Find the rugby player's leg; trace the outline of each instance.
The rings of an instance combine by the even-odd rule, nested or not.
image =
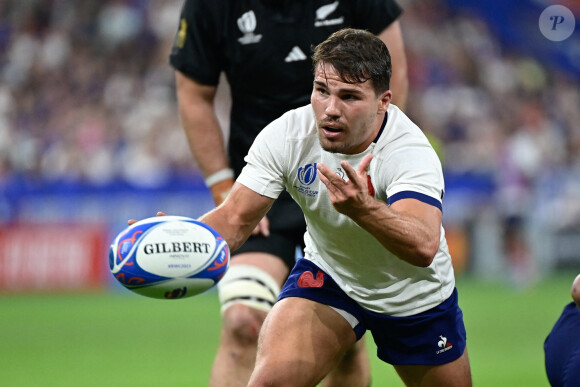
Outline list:
[[[255,364],[258,336],[260,329],[265,318],[278,296],[279,290],[288,275],[289,269],[282,260],[272,254],[253,252],[248,252],[233,256],[228,272],[218,285],[219,293],[222,304],[222,327],[218,349],[212,367],[210,381],[210,386],[215,387],[222,386],[226,387],[246,386]]]
[[[316,385],[335,367],[338,362],[354,344],[356,340],[356,336],[349,322],[331,307],[307,299],[295,297],[289,297],[281,300],[277,303],[269,314],[265,321],[260,334],[258,351],[255,368],[248,386],[290,386],[295,387]]]
[[[322,382],[322,387],[360,386],[371,386],[371,376],[370,361],[365,342],[364,336],[354,344],[345,354],[340,361]]]
[[[460,357],[453,361],[445,364],[432,366],[422,365],[398,365],[394,366],[397,372],[407,387],[420,387],[424,386],[435,387],[468,387],[472,386],[472,381],[467,349],[464,352]]]

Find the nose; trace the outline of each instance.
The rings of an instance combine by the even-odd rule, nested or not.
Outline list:
[[[340,116],[340,106],[339,108],[340,100],[335,96],[330,96],[327,101],[327,104],[325,108],[325,114],[329,117],[336,117]]]

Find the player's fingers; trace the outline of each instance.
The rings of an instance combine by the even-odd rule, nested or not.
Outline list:
[[[326,177],[323,177],[326,188],[327,186],[327,191],[329,195],[330,200],[333,205],[340,202],[344,201],[347,196],[344,189],[347,189],[346,184],[339,176],[335,176],[339,181],[335,183],[330,182]]]
[[[129,221],[128,219],[128,225],[132,225],[136,223],[137,221],[138,223],[138,221],[134,219],[130,219]],[[158,211],[156,215],[157,216],[165,216],[168,215],[160,211]]]
[[[357,173],[354,169],[347,161],[343,160],[342,162],[341,160],[341,166],[352,184],[357,184],[357,181],[358,177]]]
[[[265,217],[259,222],[253,230],[252,233],[253,236],[260,235],[267,237],[270,235],[269,226],[269,220]]]
[[[334,184],[336,182],[332,180],[338,176],[325,165],[321,163],[319,163],[318,165],[317,163],[317,168],[321,175],[321,177],[323,176],[325,177],[327,182]]]
[[[327,190],[331,196],[331,198],[332,200],[334,195],[335,196],[338,191],[338,187],[327,178],[324,174],[320,174],[319,176],[324,185],[326,186]]]
[[[370,166],[370,164],[374,156],[373,154],[369,154],[364,157],[359,166],[358,171],[360,175],[367,174]]]
[[[323,164],[319,164],[318,169],[320,173],[321,181],[323,177],[327,179],[322,182],[330,189],[329,185],[333,186],[340,189],[345,186],[345,181],[339,176],[330,169]]]
[[[260,229],[260,233],[266,237],[267,237],[270,235],[269,224],[269,219],[266,217],[265,217],[259,222],[258,226]]]

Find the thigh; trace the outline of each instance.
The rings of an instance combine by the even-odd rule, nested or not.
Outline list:
[[[472,381],[467,349],[465,349],[464,353],[457,359],[451,362],[439,365],[395,365],[394,367],[406,386],[455,387],[468,387],[472,386]]]
[[[259,345],[255,369],[249,385],[278,385],[307,386],[316,385],[333,367],[346,352],[356,342],[356,336],[350,324],[329,306],[311,300],[295,297],[288,297],[279,301],[268,315],[265,321],[260,334]]]

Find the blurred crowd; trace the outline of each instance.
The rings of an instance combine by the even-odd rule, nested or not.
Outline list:
[[[63,182],[107,186],[120,181],[142,188],[162,186],[175,176],[189,178],[196,175],[196,169],[181,129],[176,107],[172,71],[167,61],[183,1],[173,0],[12,0],[0,2],[0,188],[30,182]],[[407,48],[410,82],[408,113],[430,137],[439,152],[448,178],[448,194],[445,218],[447,222],[465,225],[490,212],[495,213],[505,228],[506,246],[513,246],[513,256],[526,256],[525,228],[539,223],[552,230],[580,229],[580,80],[531,56],[502,46],[484,22],[475,15],[450,9],[444,0],[400,0],[406,12],[401,20]]]
[[[176,169],[191,168],[191,157],[182,133],[176,112],[172,72],[168,64],[168,56],[178,20],[181,2],[172,0],[118,0],[98,1],[40,0],[0,1],[0,180],[69,181],[99,185],[106,185],[119,179],[144,187],[162,184]]]
[[[505,216],[522,217],[532,211],[544,210],[546,219],[562,227],[577,224],[580,214],[580,202],[572,199],[580,194],[580,80],[555,68],[548,68],[537,59],[503,47],[483,22],[472,15],[452,12],[439,0],[413,1],[407,8],[403,26],[409,56],[411,92],[409,113],[423,129],[433,134],[441,143],[441,157],[448,173],[469,173],[488,177],[493,184],[493,202]],[[557,211],[561,216],[555,217],[553,211]]]

